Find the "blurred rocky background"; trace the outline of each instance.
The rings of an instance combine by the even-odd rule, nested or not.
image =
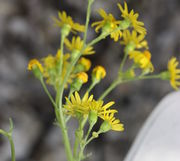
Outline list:
[[[87,1],[85,0],[25,0],[0,0],[0,128],[8,129],[8,118],[12,117],[15,126],[13,134],[16,148],[17,161],[66,161],[62,143],[60,131],[57,127],[53,125],[54,119],[54,115],[51,104],[38,81],[27,71],[27,63],[32,58],[40,58],[50,53],[55,54],[58,47],[60,38],[59,29],[54,27],[51,17],[57,15],[57,10],[66,10],[76,20],[81,23],[85,22],[86,7]],[[159,80],[149,80],[147,81],[140,81],[120,86],[107,97],[107,100],[114,100],[119,111],[119,117],[125,125],[125,129],[124,133],[112,132],[102,136],[90,145],[86,152],[92,152],[93,156],[89,161],[120,161],[123,159],[146,118],[161,99],[163,97],[172,90],[168,82],[163,82]],[[180,61],[180,0],[128,0],[129,7],[140,13],[140,20],[144,21],[148,32],[147,37],[152,55],[152,60],[157,72],[166,69],[168,59],[175,55]],[[119,65],[123,55],[122,48],[119,43],[115,43],[108,38],[95,46],[96,51],[96,55],[88,57],[94,62],[94,65],[100,64],[105,66],[107,70],[107,76],[104,81],[94,89],[95,96],[100,95],[103,90],[107,88],[116,75]],[[124,1],[116,0],[107,1],[103,0],[96,0],[93,6],[93,11],[91,20],[92,22],[98,19],[97,11],[100,7],[113,14],[117,17],[121,14],[115,4],[119,2],[121,3]],[[10,148],[7,139],[0,136],[0,161],[10,161]],[[91,27],[88,34],[88,40],[93,39],[96,35]],[[68,129],[73,129],[75,125],[71,121]],[[71,139],[73,137],[72,131],[70,132]]]

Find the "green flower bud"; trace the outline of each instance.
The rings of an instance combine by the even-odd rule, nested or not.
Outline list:
[[[92,135],[94,138],[98,138],[99,136],[100,135],[96,132],[93,132]]]

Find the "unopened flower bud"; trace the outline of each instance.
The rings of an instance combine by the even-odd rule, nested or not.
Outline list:
[[[82,85],[83,84],[87,82],[88,80],[88,76],[85,72],[81,72],[77,74],[75,79],[71,85],[71,89],[74,91],[79,91]]]
[[[94,138],[98,138],[99,136],[100,135],[96,132],[93,132],[92,135]]]
[[[83,57],[78,61],[78,63],[75,68],[73,72],[76,73],[85,71],[85,72],[89,70],[91,66],[91,61],[90,60]]]
[[[99,66],[97,66],[93,69],[92,74],[92,80],[93,82],[97,82],[97,83],[106,76],[106,72],[104,68],[105,67]]]
[[[32,70],[34,74],[37,79],[42,79],[43,68],[40,62],[36,59],[32,59],[32,61],[31,59],[28,65],[28,69],[27,67],[28,70]]]

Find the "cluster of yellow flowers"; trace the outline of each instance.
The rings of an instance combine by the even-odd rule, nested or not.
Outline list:
[[[109,109],[114,103],[115,102],[110,102],[104,105],[102,100],[95,101],[97,100],[93,99],[93,95],[90,96],[90,98],[87,92],[82,99],[80,97],[78,93],[76,91],[74,95],[72,93],[71,98],[71,99],[66,98],[66,102],[67,102],[64,106],[64,107],[67,111],[67,115],[68,114],[77,118],[85,117],[88,116],[89,118],[89,122],[90,124],[94,124],[97,122],[98,116],[106,122],[103,124],[102,123],[101,129],[100,127],[101,132],[106,132],[111,129],[117,131],[123,131],[123,124],[120,123],[120,120],[115,118],[113,114],[117,112],[118,111],[113,109]],[[105,124],[107,125],[105,126],[104,124]]]
[[[105,69],[101,66],[96,66],[92,71],[92,85],[82,99],[77,92],[81,89],[82,85],[88,81],[88,76],[86,72],[91,68],[91,61],[81,55],[90,55],[96,53],[91,42],[89,46],[80,36],[73,36],[71,41],[67,38],[70,32],[77,34],[77,32],[84,32],[86,27],[74,22],[71,17],[67,15],[65,11],[62,12],[59,12],[59,19],[54,18],[55,25],[61,28],[61,34],[63,42],[66,47],[67,51],[71,53],[63,54],[60,48],[55,56],[49,55],[41,60],[42,66],[38,60],[34,59],[29,62],[28,69],[33,71],[36,77],[40,79],[45,78],[48,84],[53,85],[57,92],[59,85],[64,80],[70,65],[77,58],[81,58],[74,65],[66,83],[65,87],[70,87],[70,100],[66,98],[67,103],[63,106],[67,114],[75,117],[79,117],[79,114],[89,116],[93,113],[107,122],[109,126],[112,130],[121,131],[123,130],[123,126],[118,119],[115,119],[114,114],[118,111],[107,109],[114,103],[110,102],[104,106],[102,100],[95,101],[92,95],[88,98],[88,92],[98,83],[105,77],[106,73]],[[138,75],[138,78],[144,78],[144,76],[154,71],[154,67],[151,61],[151,54],[149,50],[148,44],[145,38],[147,32],[144,26],[144,23],[138,20],[139,14],[134,12],[134,10],[129,11],[126,1],[123,8],[122,4],[118,4],[122,19],[118,20],[111,14],[107,14],[102,8],[98,12],[102,18],[102,20],[92,23],[92,27],[95,27],[95,31],[98,32],[101,28],[101,33],[99,37],[102,39],[109,35],[115,41],[120,41],[120,44],[124,45],[124,60],[122,60],[122,65],[119,72],[119,76],[121,80],[126,79],[133,79],[137,77],[135,69],[141,69],[142,72]],[[157,77],[165,80],[169,80],[174,89],[178,89],[180,76],[180,69],[177,69],[178,61],[173,57],[168,64],[168,70],[159,74]],[[127,58],[132,61],[132,65],[125,73],[122,68]],[[62,62],[62,69],[58,68]],[[74,91],[76,95],[73,95]]]

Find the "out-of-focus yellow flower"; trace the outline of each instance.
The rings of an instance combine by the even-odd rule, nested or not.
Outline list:
[[[134,13],[134,10],[129,11],[131,12],[128,11],[128,7],[126,2],[124,2],[124,9],[122,5],[118,3],[118,6],[122,14],[121,16],[125,19],[129,21],[131,25],[138,33],[142,34],[146,34],[146,29],[144,27],[144,23],[140,21],[137,20],[139,16],[139,15],[138,13]]]
[[[172,87],[176,90],[178,90],[178,86],[180,86],[180,69],[177,68],[177,67],[179,63],[175,57],[173,57],[169,60],[168,65],[168,69],[170,77],[170,83]]]
[[[98,32],[100,28],[101,30],[102,28],[102,32],[108,33],[113,32],[110,35],[111,38],[115,40],[113,41],[118,41],[122,34],[123,33],[119,30],[112,32],[113,30],[117,29],[120,23],[120,21],[116,20],[112,14],[108,14],[102,9],[100,9],[99,12],[100,16],[104,19],[103,20],[95,22],[92,25],[92,27],[95,27],[96,25],[95,31]]]
[[[88,80],[88,76],[85,72],[81,72],[77,74],[76,77],[78,79],[83,83],[86,83]]]
[[[133,59],[134,63],[138,65],[139,67],[145,71],[149,72],[153,72],[154,70],[154,68],[151,62],[151,54],[150,52],[146,50],[147,51],[142,52],[138,51],[133,51],[129,53],[130,60],[131,59]]]
[[[138,49],[143,48],[149,49],[148,48],[148,44],[146,40],[144,40],[145,36],[144,34],[140,34],[139,36],[135,30],[132,31],[132,34],[129,30],[125,30],[124,32],[123,30],[123,41],[122,39],[121,44],[126,45],[130,44],[135,46],[133,47]]]
[[[75,91],[79,91],[81,89],[82,85],[88,81],[88,75],[84,72],[80,72],[76,74],[74,79],[73,80],[73,81],[70,85],[70,89],[72,92]]]
[[[120,120],[115,118],[114,115],[114,113],[104,113],[104,114],[100,116],[104,121],[101,126],[100,129],[102,132],[106,132],[110,130],[119,131],[124,131],[124,127],[122,123],[120,123]]]
[[[114,103],[115,102],[110,102],[104,105],[102,100],[97,101],[93,99],[93,95],[90,96],[90,98],[87,92],[82,99],[80,97],[78,93],[79,92],[75,92],[74,96],[73,93],[70,98],[70,101],[67,97],[66,100],[66,104],[64,106],[65,110],[66,109],[68,114],[73,116],[75,117],[79,114],[83,115],[87,115],[92,111],[96,113],[98,117],[99,116],[102,115],[105,113],[114,113],[118,111],[110,109],[109,109]]]
[[[69,50],[72,52],[73,51],[78,51],[80,52],[82,50],[83,46],[83,42],[79,36],[77,37],[73,37],[71,42],[66,38],[64,42],[66,46],[68,49]],[[82,52],[83,55],[90,55],[95,53],[95,51],[94,51],[92,46],[89,46],[85,48]]]
[[[61,53],[60,50],[58,50],[56,55],[54,56],[50,54],[46,57],[42,58],[43,67],[44,69],[43,73],[43,77],[45,78],[47,83],[54,86],[56,89],[56,87],[59,83],[60,82],[63,80],[67,71],[67,66],[68,68],[69,62],[70,54],[64,54],[63,58],[63,62],[62,75],[59,75],[59,67],[60,57]],[[73,78],[74,80],[75,75],[73,74],[71,74],[68,80],[66,85],[65,86],[66,88],[68,84],[72,83]]]
[[[83,57],[82,56],[78,62],[78,64],[82,65],[84,67],[84,71],[88,71],[90,69],[91,65],[91,61],[90,60]]]
[[[66,29],[74,33],[76,33],[76,31],[83,32],[84,32],[85,28],[84,25],[80,25],[79,23],[74,23],[74,20],[73,22],[72,17],[68,16],[65,11],[60,12],[58,13],[59,19],[53,18],[54,22],[55,20],[55,25],[59,26],[61,28],[65,27]]]
[[[105,77],[106,75],[106,69],[105,71],[104,67],[100,66],[96,66],[93,70],[92,73],[92,77],[95,79],[99,81]]]
[[[31,59],[33,60],[30,60],[28,64],[28,68],[26,69],[31,70],[33,70],[34,67],[38,67],[41,72],[45,71],[44,70],[43,67],[40,62],[36,59]]]

